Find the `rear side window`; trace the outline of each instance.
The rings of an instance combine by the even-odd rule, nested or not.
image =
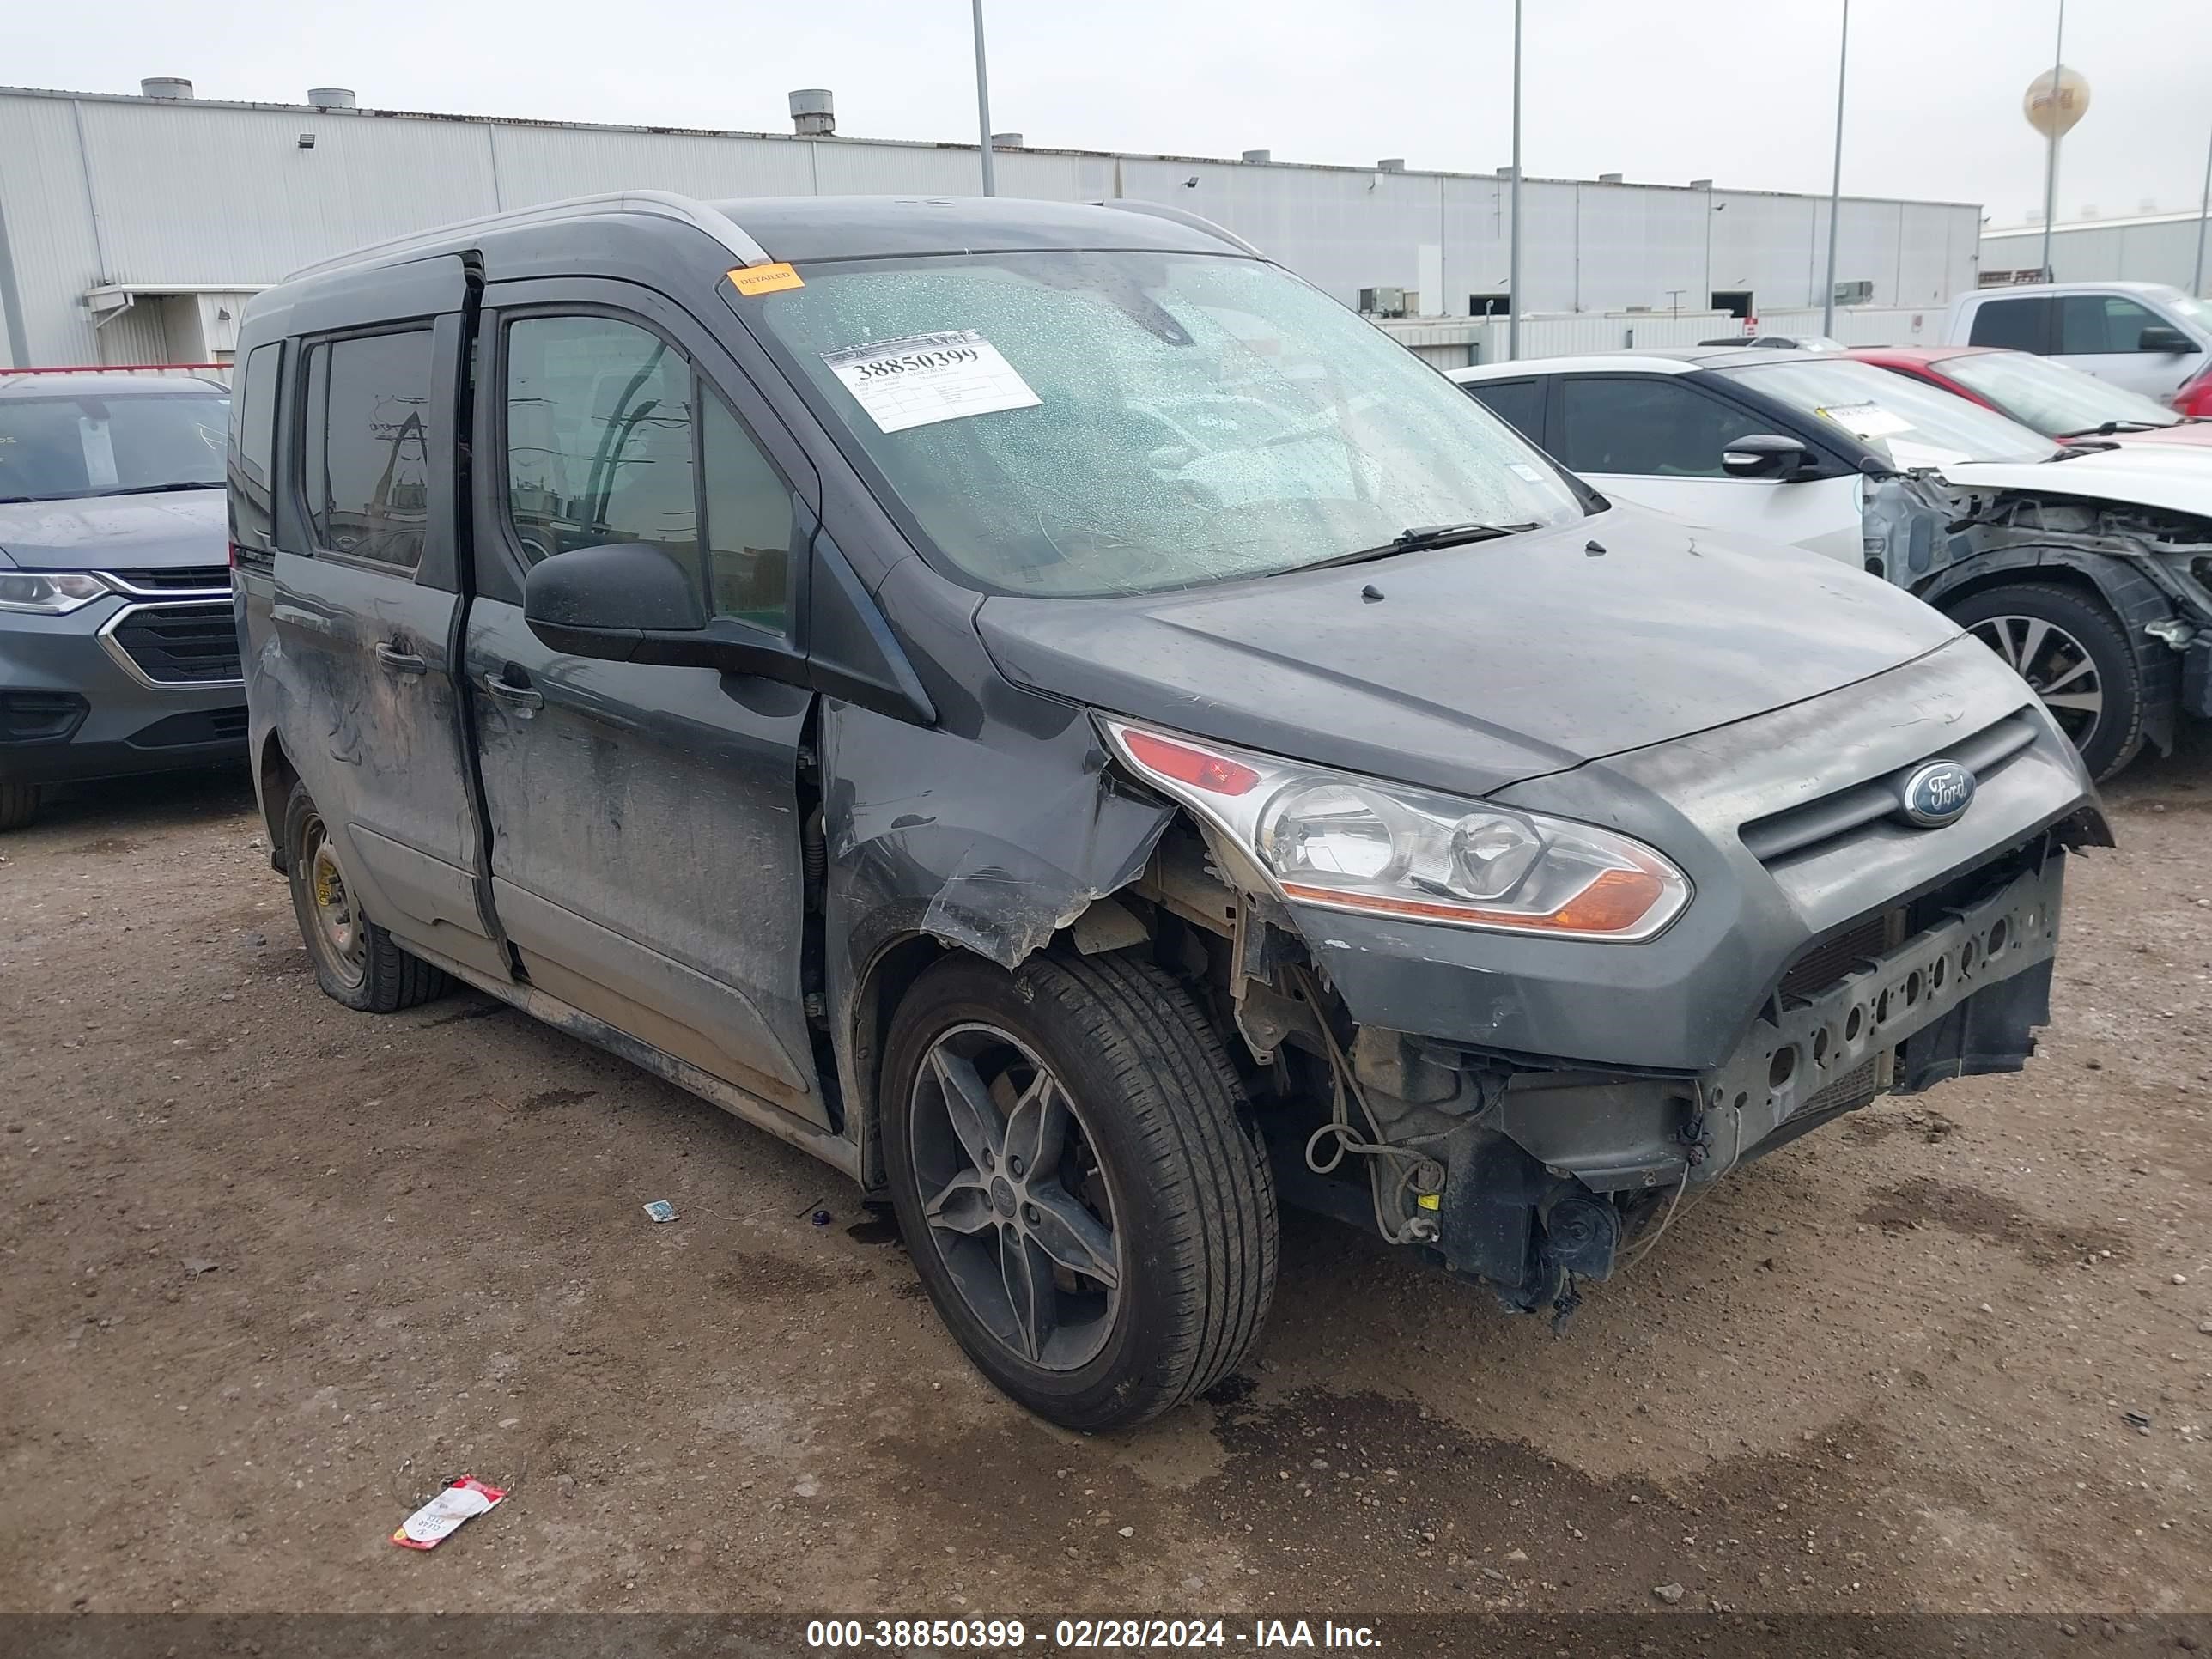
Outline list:
[[[1545,382],[1536,380],[1503,381],[1485,381],[1470,384],[1466,390],[1534,443],[1541,444]]]
[[[641,542],[659,547],[695,576],[713,613],[782,633],[787,621],[787,575],[794,521],[789,489],[730,410],[702,384],[688,358],[659,336],[636,325],[602,315],[520,318],[507,328],[506,396],[507,514],[517,543],[531,563],[578,547]]]
[[[281,341],[254,348],[244,362],[232,404],[233,459],[230,479],[234,540],[264,550],[271,544],[270,491],[274,471],[275,416],[283,349]]]
[[[1729,444],[1744,436],[1771,428],[1770,424],[1691,386],[1667,380],[1577,376],[1563,379],[1559,459],[1571,471],[1607,474],[1725,478],[1721,456]]]
[[[2171,327],[2161,317],[2136,301],[2119,295],[2086,295],[2063,296],[2059,302],[2059,355],[2079,355],[2134,353],[2142,351],[2141,337],[2145,329]]]
[[[2049,330],[2050,300],[2046,297],[1995,300],[1981,302],[1974,311],[1969,342],[1972,345],[2016,349],[2040,355],[2050,351]]]
[[[306,506],[317,548],[411,572],[420,562],[427,522],[430,458],[444,436],[434,416],[431,331],[426,328],[317,343],[307,353],[303,471]]]

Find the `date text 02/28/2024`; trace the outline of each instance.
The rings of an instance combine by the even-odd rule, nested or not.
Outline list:
[[[1248,1630],[1231,1627],[1221,1619],[1058,1619],[1051,1625],[1049,1643],[1042,1622],[1034,1627],[1019,1620],[973,1619],[827,1620],[810,1621],[805,1632],[809,1648],[1012,1651],[1031,1646],[1048,1650],[1176,1650],[1212,1648],[1368,1650],[1381,1645],[1371,1626],[1301,1620],[1255,1620]]]

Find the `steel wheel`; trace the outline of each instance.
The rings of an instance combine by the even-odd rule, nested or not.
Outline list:
[[[1973,623],[1970,631],[1996,652],[2035,690],[2068,738],[2081,750],[2087,750],[2105,713],[2105,689],[2095,664],[2083,643],[2059,624],[2038,617],[2007,614],[1991,617]]]
[[[301,849],[306,864],[313,915],[331,973],[348,987],[361,987],[367,976],[367,944],[363,921],[356,906],[323,821],[316,816],[304,827]]]
[[[933,1042],[916,1074],[909,1102],[909,1136],[930,1237],[961,1299],[995,1338],[1030,1364],[1051,1371],[1073,1371],[1095,1358],[1108,1341],[1120,1310],[1122,1263],[1114,1205],[1085,1126],[1068,1092],[1026,1045],[994,1025],[966,1023],[946,1030]]]

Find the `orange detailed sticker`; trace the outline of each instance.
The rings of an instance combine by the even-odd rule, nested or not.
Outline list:
[[[751,296],[803,287],[803,280],[789,263],[775,263],[758,266],[734,268],[727,272],[728,278],[740,294]]]

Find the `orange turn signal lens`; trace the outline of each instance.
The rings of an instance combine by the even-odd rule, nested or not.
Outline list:
[[[1599,872],[1588,886],[1557,910],[1546,915],[1490,910],[1468,904],[1411,899],[1286,881],[1281,884],[1285,896],[1347,909],[1520,931],[1601,936],[1632,932],[1666,895],[1666,885],[1657,876],[1640,870],[1610,869]]]

